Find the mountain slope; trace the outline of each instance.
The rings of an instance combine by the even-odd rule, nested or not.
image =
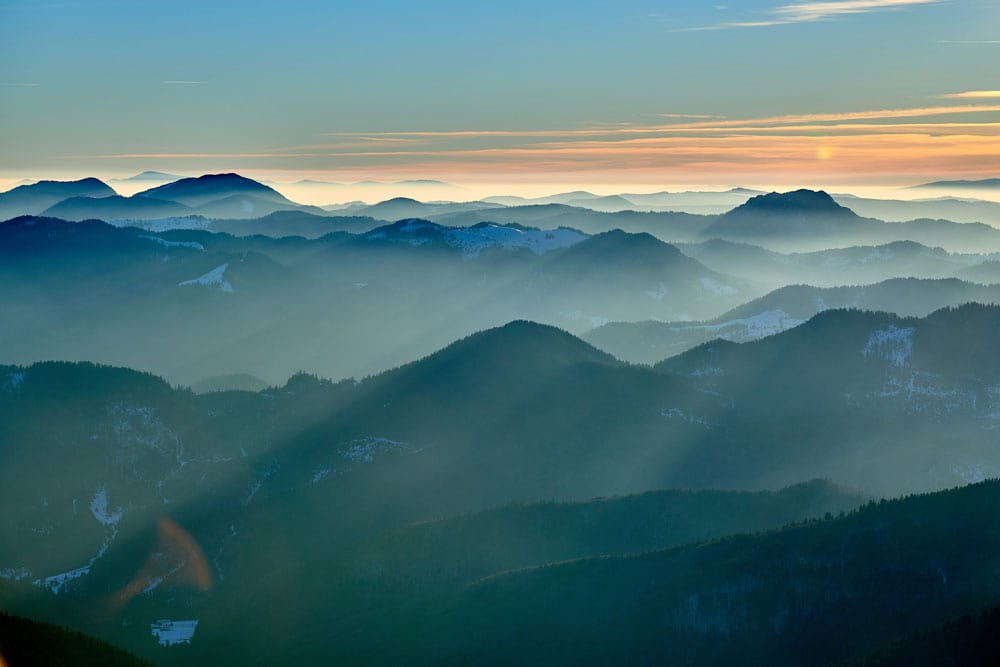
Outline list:
[[[41,215],[72,221],[92,220],[97,219],[105,220],[142,219],[190,215],[194,212],[188,207],[178,203],[140,196],[126,197],[117,196],[97,197],[73,197],[65,199],[45,210]]]
[[[650,237],[635,239],[620,234],[588,240],[580,232],[482,224],[468,229],[402,222],[365,232],[374,222],[366,219],[317,218],[297,212],[252,221],[189,221],[213,229],[233,230],[239,237],[199,230],[160,231],[25,217],[0,226],[1,274],[9,288],[0,299],[0,337],[4,362],[29,363],[42,358],[95,361],[150,370],[188,385],[207,376],[248,372],[276,384],[302,368],[330,377],[364,376],[410,361],[471,333],[517,319],[533,319],[579,332],[610,319],[713,317],[759,292],[737,281],[710,271]],[[234,291],[222,293],[178,287],[220,269]],[[310,239],[285,236],[298,230],[322,236]],[[582,277],[573,269],[591,263]],[[150,345],[163,352],[150,358]],[[267,229],[274,237],[254,236]]]
[[[852,232],[864,222],[851,210],[838,204],[826,192],[801,189],[797,191],[779,194],[775,192],[750,198],[747,202],[723,215],[704,231],[705,235],[732,239],[793,238],[800,236],[840,236]]]
[[[982,261],[986,256],[979,254],[964,254],[950,253],[939,247],[932,248],[912,241],[898,241],[875,246],[856,246],[807,252],[782,254],[766,250],[758,246],[719,240],[712,240],[703,243],[682,245],[681,250],[710,268],[776,288],[796,284],[806,284],[821,287],[836,287],[844,285],[864,285],[894,278],[943,278],[955,276],[964,269]]]
[[[140,192],[138,196],[177,202],[191,207],[195,207],[235,195],[247,195],[260,198],[278,204],[294,207],[296,205],[272,188],[234,173],[209,174],[194,178],[185,178]]]
[[[72,197],[91,197],[95,198],[115,196],[116,192],[97,178],[86,178],[76,181],[40,181],[33,184],[19,186],[0,194],[0,221],[23,215],[37,215],[64,199]]]
[[[425,662],[533,663],[566,664],[618,662],[690,665],[818,665],[846,658],[916,629],[941,622],[960,610],[999,600],[1000,592],[993,577],[997,564],[994,551],[1000,538],[999,485],[996,481],[947,492],[869,506],[844,518],[758,535],[622,558],[592,558],[494,576],[411,616],[421,620],[393,643],[372,650],[373,661],[399,660],[398,646]],[[392,616],[374,624],[369,638],[378,637]]]
[[[715,319],[703,322],[617,322],[608,324],[582,334],[584,340],[626,361],[651,364],[684,352],[698,345],[717,339],[735,342],[749,342],[796,327],[824,310],[846,308],[891,312],[901,316],[922,317],[942,308],[959,306],[966,303],[1000,304],[1000,286],[982,286],[954,279],[929,280],[911,279],[893,279],[884,282],[858,287],[821,288],[799,285],[782,288],[734,309]]]
[[[771,193],[751,198],[744,204],[717,218],[699,234],[702,240],[720,238],[725,240],[753,243],[783,252],[800,252],[861,245],[882,244],[898,241],[910,241],[933,247],[942,247],[953,252],[995,252],[1000,250],[1000,230],[980,223],[956,223],[945,220],[918,219],[900,223],[887,223],[880,220],[860,217],[822,191],[799,190],[787,193]]]
[[[0,662],[11,667],[44,667],[56,665],[77,665],[81,667],[147,667],[151,664],[104,642],[64,628],[13,616],[0,612]]]

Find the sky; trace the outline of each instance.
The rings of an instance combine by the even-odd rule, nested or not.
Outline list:
[[[0,0],[0,179],[128,176],[148,168],[183,175],[232,171],[277,182],[439,179],[470,188],[516,193],[579,185],[606,191],[671,187],[800,186],[840,188],[903,185],[938,179],[1000,177],[1000,0],[891,0],[674,2],[561,0],[527,2],[247,0],[241,2],[102,0],[71,2]]]

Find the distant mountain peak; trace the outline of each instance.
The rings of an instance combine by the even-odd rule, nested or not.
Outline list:
[[[407,197],[402,196],[398,196],[383,201],[378,203],[383,204],[399,204],[403,203],[408,204],[415,204],[419,205],[423,203],[415,199]]]
[[[941,188],[992,189],[1000,188],[1000,178],[988,178],[990,179],[970,180],[958,180],[938,181],[912,186],[912,188],[917,189],[926,188],[930,189]]]
[[[773,192],[753,197],[732,212],[743,210],[749,211],[779,213],[787,214],[792,213],[817,213],[821,214],[854,215],[850,209],[840,205],[827,192],[820,190],[799,189],[794,191],[783,193]]]
[[[4,194],[17,193],[55,193],[67,196],[109,196],[115,194],[114,190],[100,179],[93,177],[88,177],[73,181],[40,180],[30,184],[22,185],[16,187]]]
[[[422,360],[413,363],[404,368],[428,370],[434,368],[450,367],[451,372],[469,376],[472,380],[487,368],[492,368],[495,372],[509,373],[515,368],[531,368],[537,370],[581,363],[596,363],[605,365],[618,366],[623,365],[612,356],[595,348],[582,340],[559,328],[526,320],[514,320],[502,326],[475,333],[450,345]]]
[[[674,246],[660,240],[646,232],[632,233],[626,232],[620,229],[616,229],[594,235],[574,247],[574,254],[583,257],[593,256],[594,261],[601,257],[607,258],[611,254],[623,254],[633,261],[646,260],[654,264],[665,261],[676,260],[680,261],[688,259]]]
[[[705,230],[705,237],[717,236],[732,240],[739,240],[777,237],[840,234],[865,221],[850,209],[839,204],[827,192],[805,189],[782,193],[773,192],[752,197],[743,204],[722,215],[717,221]]]
[[[277,203],[294,205],[276,190],[255,180],[247,178],[235,173],[221,173],[184,178],[140,192],[139,195],[157,199],[167,199],[191,206],[196,206],[215,200],[238,194],[251,194],[265,198]]]

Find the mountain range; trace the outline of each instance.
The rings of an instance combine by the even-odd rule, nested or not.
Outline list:
[[[504,196],[469,202],[425,202],[399,197],[372,205],[360,204],[322,208],[297,204],[269,186],[232,173],[173,180],[124,198],[96,179],[67,183],[43,181],[0,194],[0,218],[39,214],[77,221],[93,218],[156,229],[205,227],[207,220],[254,220],[279,212],[300,212],[319,216],[364,217],[391,222],[414,217],[449,226],[468,227],[483,222],[530,225],[546,228],[570,227],[592,234],[618,229],[649,233],[669,243],[690,243],[714,239],[753,243],[784,252],[816,250],[852,245],[881,244],[909,240],[958,252],[1000,251],[1000,232],[982,222],[997,222],[1000,205],[990,202],[954,200],[910,201],[872,200],[839,195],[835,198],[821,191],[801,190],[785,193],[763,193],[739,188],[721,193],[664,193],[599,196],[582,190],[533,200]],[[171,175],[145,171],[128,183],[156,182]],[[871,214],[902,222],[887,223],[873,218],[863,218],[843,204],[851,204]],[[935,215],[952,216],[961,223],[926,218]],[[666,203],[676,201],[681,209],[708,213],[679,212]]]
[[[954,279],[931,279],[897,278],[874,284],[861,286],[821,288],[799,285],[783,287],[707,322],[614,322],[603,325],[581,335],[584,340],[620,359],[635,363],[651,364],[716,339],[738,342],[746,342],[763,338],[797,326],[825,310],[847,308],[877,311],[890,311],[902,316],[923,317],[938,309],[971,303],[1000,304],[1000,284],[982,285]]]
[[[397,660],[388,628],[407,628],[407,650],[418,663],[496,654],[499,659],[574,661],[581,655],[650,650],[669,638],[691,662],[721,664],[752,645],[762,661],[848,658],[998,598],[983,574],[991,550],[967,547],[997,537],[996,483],[884,504],[838,518],[870,497],[939,489],[996,476],[1000,464],[993,447],[1000,365],[992,344],[1000,328],[1000,308],[967,306],[915,320],[855,311],[827,311],[799,327],[756,343],[703,346],[650,369],[630,367],[559,330],[522,321],[474,335],[425,358],[362,382],[329,383],[303,375],[271,390],[194,395],[147,374],[84,364],[47,363],[0,369],[0,436],[7,445],[2,485],[5,506],[18,509],[4,518],[2,597],[11,611],[71,625],[157,660],[292,659]],[[188,650],[172,654],[149,640],[148,625],[161,619],[198,618],[197,639]],[[673,488],[781,488],[815,476],[834,479],[773,493],[637,492]],[[572,590],[584,602],[552,627],[534,619]],[[849,642],[822,642],[848,619],[882,629]],[[722,537],[825,516],[827,521],[751,537]],[[802,633],[813,609],[829,613],[830,631]],[[610,629],[581,643],[578,636],[606,611]],[[477,632],[474,645],[443,620],[457,615]],[[932,605],[913,605],[918,582],[934,582]],[[498,643],[507,630],[533,639],[502,650]],[[650,605],[662,610],[667,624],[638,622]],[[58,474],[43,461],[74,461]],[[118,598],[119,613],[95,613]],[[332,632],[319,632],[331,617],[341,619]],[[884,567],[898,574],[871,584]],[[548,626],[548,640],[528,633]],[[266,599],[272,615],[256,613]]]
[[[247,237],[201,231],[151,232],[96,222],[72,223],[46,218],[22,218],[0,224],[0,273],[10,288],[0,300],[1,361],[25,363],[43,356],[69,360],[89,360],[150,370],[187,385],[216,374],[249,373],[276,384],[304,367],[328,377],[362,376],[407,362],[474,331],[519,318],[539,320],[580,331],[611,320],[715,316],[761,293],[749,283],[714,272],[652,237],[614,232],[590,237],[570,229],[546,231],[517,226],[444,227],[423,221],[404,221],[356,234],[333,231],[318,239]],[[146,353],[151,345],[163,351],[153,359]],[[56,313],[38,309],[38,303],[49,303]],[[371,226],[362,219],[358,232]]]
[[[508,196],[461,202],[393,198],[374,204],[302,207],[270,186],[232,173],[185,178],[148,172],[119,183],[126,198],[98,180],[32,183],[0,195],[0,211],[16,212],[0,228],[0,531],[0,664],[34,653],[42,662],[93,660],[115,664],[568,664],[613,663],[847,665],[994,664],[1000,590],[993,575],[1000,528],[1000,454],[995,447],[1000,418],[1000,231],[985,224],[928,219],[889,223],[870,214],[991,213],[988,202],[864,200],[812,190],[598,195],[581,189],[531,201]],[[331,184],[298,183],[314,202]],[[443,191],[447,183],[413,183],[422,196]]]

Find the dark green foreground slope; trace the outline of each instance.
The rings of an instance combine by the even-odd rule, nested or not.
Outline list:
[[[54,667],[58,666],[91,667],[145,667],[151,664],[105,642],[62,627],[34,621],[0,612],[0,665],[7,667]]]
[[[992,481],[955,490],[870,505],[846,517],[773,532],[630,556],[590,558],[496,575],[482,580],[406,620],[383,618],[372,624],[369,659],[384,662],[417,658],[424,663],[524,664],[822,665],[865,653],[919,629],[935,627],[963,613],[1000,601],[1000,482]]]

